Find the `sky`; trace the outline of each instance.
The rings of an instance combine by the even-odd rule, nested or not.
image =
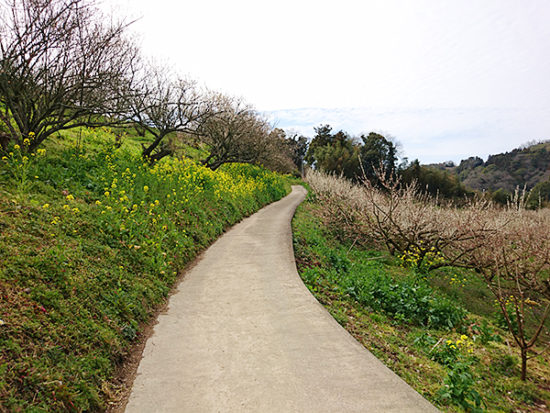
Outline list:
[[[401,144],[402,156],[428,163],[452,160],[457,162],[470,156],[483,156],[511,150],[529,141],[550,139],[550,1],[544,0],[330,0],[253,0],[101,0],[102,8],[115,15],[138,20],[129,27],[142,46],[143,53],[212,89],[243,98],[271,120],[273,126],[294,130],[309,137],[314,135],[314,127],[326,124],[355,136],[374,131],[390,136]]]

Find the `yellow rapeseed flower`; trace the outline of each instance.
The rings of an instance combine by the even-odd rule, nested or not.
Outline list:
[[[43,205],[43,209],[45,209],[49,208],[50,204],[46,203]]]
[[[70,194],[66,196],[66,199],[69,200],[74,200],[74,196]]]

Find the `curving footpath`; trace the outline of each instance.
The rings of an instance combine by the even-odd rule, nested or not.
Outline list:
[[[425,412],[438,411],[434,407],[371,354],[338,324],[308,291],[297,274],[293,253],[290,222],[296,208],[304,198],[307,191],[295,185],[291,194],[239,223],[224,235],[207,250],[197,265],[190,270],[170,300],[168,311],[160,316],[152,336],[147,343],[125,412]]]

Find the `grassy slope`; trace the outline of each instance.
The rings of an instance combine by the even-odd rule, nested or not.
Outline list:
[[[0,411],[62,411],[103,410],[110,391],[112,375],[116,365],[123,361],[133,342],[140,334],[140,327],[163,301],[170,290],[179,270],[228,227],[266,204],[282,197],[289,189],[288,183],[280,176],[251,165],[230,165],[213,172],[190,161],[164,160],[153,169],[143,165],[139,157],[139,139],[128,137],[120,150],[114,147],[114,135],[108,130],[84,130],[66,134],[46,147],[46,153],[23,159],[17,150],[0,165]]]
[[[366,297],[376,296],[380,288],[376,284],[389,279],[396,285],[415,277],[410,271],[401,267],[400,262],[377,251],[365,251],[341,244],[325,232],[315,213],[315,202],[306,202],[299,209],[293,222],[295,249],[299,271],[308,288],[336,319],[345,328],[388,366],[418,391],[444,411],[461,411],[461,407],[441,398],[438,394],[449,371],[460,363],[469,363],[474,384],[471,388],[479,393],[484,400],[488,411],[547,411],[550,399],[550,355],[529,361],[529,381],[524,383],[519,380],[518,351],[512,344],[513,340],[505,331],[497,327],[491,295],[482,284],[466,274],[454,270],[441,273],[430,282],[439,293],[435,295],[444,301],[449,298],[469,311],[466,322],[458,328],[451,329],[427,327],[421,323],[411,323],[406,311],[417,311],[415,306],[403,299],[404,305],[394,314],[394,307],[380,308],[384,305],[373,300],[370,305],[358,301],[356,291],[363,289]],[[446,342],[451,339],[454,346],[463,334],[469,338],[461,341],[458,351],[449,351]],[[397,295],[394,301],[399,301],[404,295]],[[458,383],[454,389],[461,390]]]

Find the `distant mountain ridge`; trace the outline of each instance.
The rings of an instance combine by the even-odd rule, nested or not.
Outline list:
[[[427,165],[431,167],[454,173],[465,186],[472,189],[482,191],[495,191],[502,190],[512,193],[518,185],[521,189],[525,186],[528,191],[539,184],[550,180],[550,140],[531,144],[508,152],[489,156],[485,163],[481,157],[471,157],[461,161],[458,167],[451,162]]]

